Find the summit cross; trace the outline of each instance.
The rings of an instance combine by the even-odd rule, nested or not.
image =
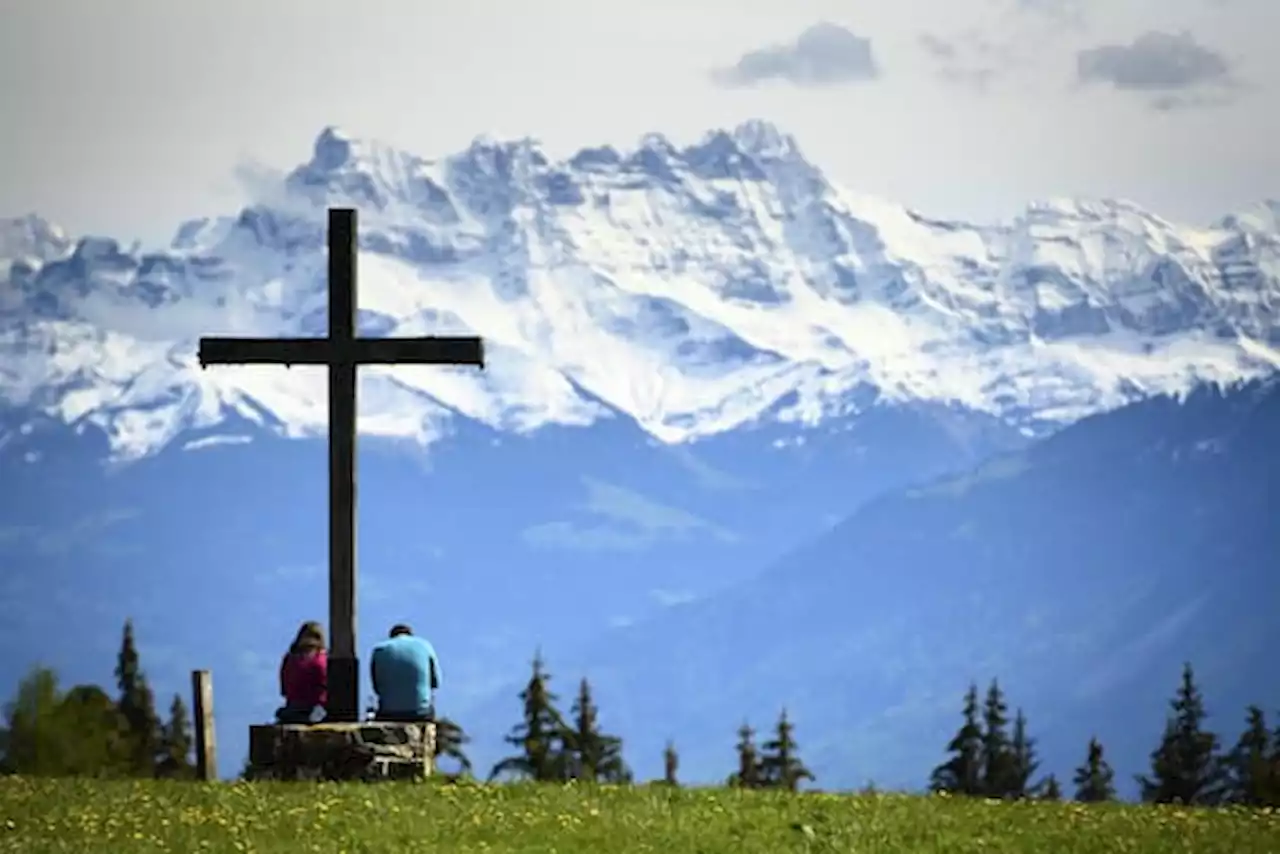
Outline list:
[[[357,365],[368,364],[470,365],[484,368],[483,339],[476,337],[369,338],[357,336],[357,217],[354,208],[331,208],[328,212],[328,336],[323,338],[241,338],[201,337],[197,356],[202,369],[211,365],[279,364],[328,366],[329,509],[329,623],[331,636],[327,720],[353,722],[359,719],[359,675],[356,642],[356,605],[357,579],[355,527],[356,513]]]

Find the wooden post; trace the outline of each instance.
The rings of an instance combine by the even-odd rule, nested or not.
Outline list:
[[[357,331],[356,279],[357,247],[356,213],[354,209],[332,209],[329,214],[328,239],[328,336],[333,348],[329,370],[329,486],[330,494],[329,545],[329,629],[331,643],[327,663],[328,700],[325,718],[337,722],[359,722],[359,671],[356,644],[357,625],[356,610],[357,575],[356,546],[356,520],[357,366],[353,345]]]
[[[192,672],[193,710],[195,733],[196,775],[198,780],[210,782],[217,780],[216,744],[213,705],[213,697],[211,672],[207,670],[196,670]]]

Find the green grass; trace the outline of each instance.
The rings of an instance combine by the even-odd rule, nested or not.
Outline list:
[[[780,854],[784,852],[898,852],[1104,854],[1195,852],[1199,854],[1271,854],[1280,839],[1280,812],[1032,803],[1007,804],[938,797],[812,794],[580,786],[389,784],[371,786],[247,783],[202,785],[189,783],[61,781],[0,777],[0,852],[260,852],[393,853],[441,851],[582,854],[657,852],[661,854]]]

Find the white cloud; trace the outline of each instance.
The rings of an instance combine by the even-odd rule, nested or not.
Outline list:
[[[685,590],[675,590],[656,589],[649,591],[650,597],[660,606],[666,608],[687,604],[696,600],[697,596],[693,592]]]

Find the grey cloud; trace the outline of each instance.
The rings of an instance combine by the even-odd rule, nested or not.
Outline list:
[[[1045,52],[1069,34],[1086,29],[1086,0],[987,0],[989,20],[975,21],[967,28],[942,35],[930,31],[917,35],[917,44],[934,65],[938,78],[949,85],[960,85],[986,92],[998,81],[1041,62]]]
[[[1077,80],[1083,84],[1108,84],[1119,90],[1160,94],[1157,104],[1170,102],[1169,93],[1185,92],[1208,86],[1229,87],[1234,86],[1230,62],[1223,55],[1196,42],[1189,33],[1170,34],[1152,31],[1143,34],[1127,45],[1107,44],[1077,52]]]
[[[959,52],[955,44],[929,33],[923,33],[918,36],[918,40],[921,46],[927,53],[940,60],[952,60],[956,58]]]
[[[872,80],[880,77],[880,69],[874,55],[871,41],[835,24],[820,22],[803,31],[793,42],[768,46],[747,52],[732,67],[713,70],[711,77],[722,85],[738,87],[754,86],[771,81],[782,81],[803,87],[819,87]]]
[[[1220,93],[1209,94],[1194,93],[1190,94],[1169,94],[1153,97],[1148,105],[1157,112],[1170,112],[1176,110],[1222,107],[1228,106],[1233,103],[1233,97]]]
[[[1010,77],[1041,62],[1045,53],[1069,33],[1085,28],[1083,0],[989,0],[991,21],[974,21],[966,28],[943,35],[928,32],[918,35],[918,44],[935,65],[938,77],[946,83],[986,91],[999,80]]]
[[[1018,61],[1007,47],[992,42],[976,31],[966,31],[949,40],[931,33],[921,33],[917,38],[920,47],[936,65],[937,76],[948,84],[968,86],[980,90],[986,90],[995,79],[1015,66]]]

